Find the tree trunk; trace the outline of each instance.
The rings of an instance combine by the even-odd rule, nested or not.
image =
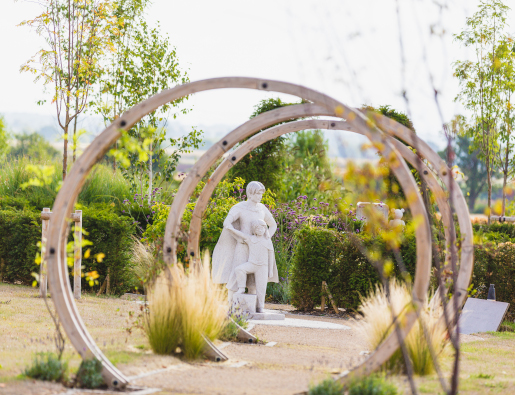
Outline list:
[[[62,173],[63,177],[63,181],[65,180],[67,173],[67,169],[68,149],[68,138],[69,120],[67,115],[66,120],[66,124],[64,130],[64,137],[63,158],[63,168]]]
[[[479,194],[480,193],[470,193],[469,191],[468,202],[469,212],[473,212],[475,205],[475,203]]]
[[[77,115],[76,115],[74,120],[73,139],[73,154],[72,163],[75,163],[76,157],[76,152],[77,144],[76,133],[77,119]]]
[[[506,196],[506,189],[509,165],[509,140],[508,143],[506,147],[506,152],[504,165],[503,172],[503,186],[502,205],[502,209],[501,216],[505,216]]]
[[[491,178],[490,159],[488,156],[486,162],[487,171],[487,175],[488,195],[487,205],[488,209],[488,225],[490,225],[491,221],[491,197],[492,189]]]

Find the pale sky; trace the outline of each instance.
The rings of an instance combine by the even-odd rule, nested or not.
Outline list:
[[[191,80],[225,76],[244,76],[268,78],[297,83],[319,90],[353,107],[358,107],[365,103],[375,105],[389,104],[402,111],[409,112],[420,136],[442,146],[441,119],[436,108],[430,74],[434,77],[435,88],[439,91],[444,121],[449,121],[456,113],[463,113],[461,106],[453,102],[458,86],[452,75],[452,62],[471,55],[453,41],[452,34],[463,30],[466,18],[475,11],[478,0],[398,0],[401,18],[399,29],[395,0],[300,0],[220,1],[192,0],[187,1],[154,0],[147,16],[152,26],[159,19],[163,31],[168,32],[172,44],[176,46],[180,65],[188,71]],[[43,41],[32,30],[15,25],[38,14],[38,6],[27,1],[0,0],[2,4],[0,19],[0,91],[0,114],[18,112],[53,114],[54,110],[49,104],[38,108],[36,101],[45,97],[41,83],[34,84],[32,75],[19,73],[19,66],[41,47]],[[246,121],[259,99],[278,95],[270,93],[236,90],[227,90],[196,94],[188,103],[194,109],[189,115],[179,117],[181,123],[191,125],[225,124],[235,126]],[[401,65],[400,36],[404,47],[405,67]],[[410,102],[408,106],[400,94],[405,88]],[[512,9],[508,22],[515,20],[515,13]],[[431,28],[442,35],[430,35]]]

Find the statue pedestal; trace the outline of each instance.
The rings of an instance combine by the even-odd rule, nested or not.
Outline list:
[[[247,313],[250,319],[257,320],[285,320],[285,314],[274,313],[273,311],[268,310],[262,313],[256,313],[257,295],[247,294],[233,294],[233,307],[239,307],[241,311]]]
[[[233,294],[233,307],[239,307],[243,313],[244,312],[251,314],[256,313],[257,297],[256,295],[248,294]]]
[[[249,314],[249,318],[253,320],[283,320],[285,319],[285,315],[283,314],[270,312],[270,310],[266,311],[268,312],[260,313],[253,313]]]

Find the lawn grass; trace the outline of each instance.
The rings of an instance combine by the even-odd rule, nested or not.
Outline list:
[[[477,335],[485,340],[474,341],[461,344],[460,377],[460,394],[515,394],[515,388],[515,336],[514,332],[490,332]],[[429,376],[415,378],[420,394],[439,394],[443,393],[436,374]],[[451,356],[444,359],[442,368],[448,382],[453,360]],[[409,392],[407,384],[404,377],[397,377],[397,382],[402,389]]]

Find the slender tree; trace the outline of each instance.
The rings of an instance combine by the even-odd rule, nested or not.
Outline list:
[[[499,149],[498,139],[499,135],[499,122],[503,115],[501,101],[502,69],[499,57],[499,48],[505,40],[504,31],[506,24],[506,13],[510,9],[499,0],[485,0],[480,3],[478,11],[471,17],[466,20],[466,29],[459,34],[454,36],[455,40],[474,50],[475,60],[458,61],[454,63],[455,70],[454,75],[458,78],[461,89],[455,100],[460,101],[466,108],[472,112],[473,125],[470,129],[474,144],[473,149],[478,149],[481,157],[485,162],[487,173],[488,199],[488,219],[490,223],[492,186],[492,172],[496,168]]]
[[[36,81],[42,79],[45,86],[51,87],[52,98],[51,102],[55,105],[58,123],[63,132],[63,180],[67,173],[68,147],[70,125],[86,108],[92,84],[99,75],[98,61],[108,49],[112,49],[112,44],[110,40],[111,32],[116,30],[117,21],[113,14],[114,3],[109,0],[40,0],[36,2],[42,8],[43,12],[31,20],[26,20],[20,24],[35,28],[36,33],[45,38],[46,46],[37,52],[31,59],[21,66],[21,71],[29,72],[36,75]]]
[[[102,115],[106,124],[110,123],[124,112],[145,99],[177,84],[189,82],[187,74],[180,69],[175,48],[170,45],[170,38],[160,32],[159,24],[152,29],[146,22],[144,11],[150,3],[148,0],[120,0],[115,11],[115,15],[118,21],[118,31],[111,35],[114,51],[104,60],[102,77],[99,82],[99,92],[95,99],[95,110]],[[187,113],[187,109],[180,106],[186,99],[181,99],[167,104],[152,112],[130,130],[129,135],[148,144],[148,158],[143,159],[137,152],[127,152],[130,164],[121,170],[134,189],[143,195],[147,190],[149,199],[156,180],[169,181],[174,173],[181,155],[199,147],[201,141],[200,132],[194,129],[182,138],[166,138],[166,123],[169,116],[175,117],[180,113]],[[117,163],[115,158],[112,166],[116,170]]]
[[[504,217],[506,209],[506,200],[507,184],[508,178],[512,176],[514,168],[513,157],[513,128],[515,119],[512,100],[515,89],[515,70],[514,66],[515,58],[515,50],[512,37],[505,37],[498,47],[497,59],[499,59],[500,67],[500,79],[499,88],[501,112],[499,134],[499,156],[498,160],[503,177],[502,207],[500,215]]]

